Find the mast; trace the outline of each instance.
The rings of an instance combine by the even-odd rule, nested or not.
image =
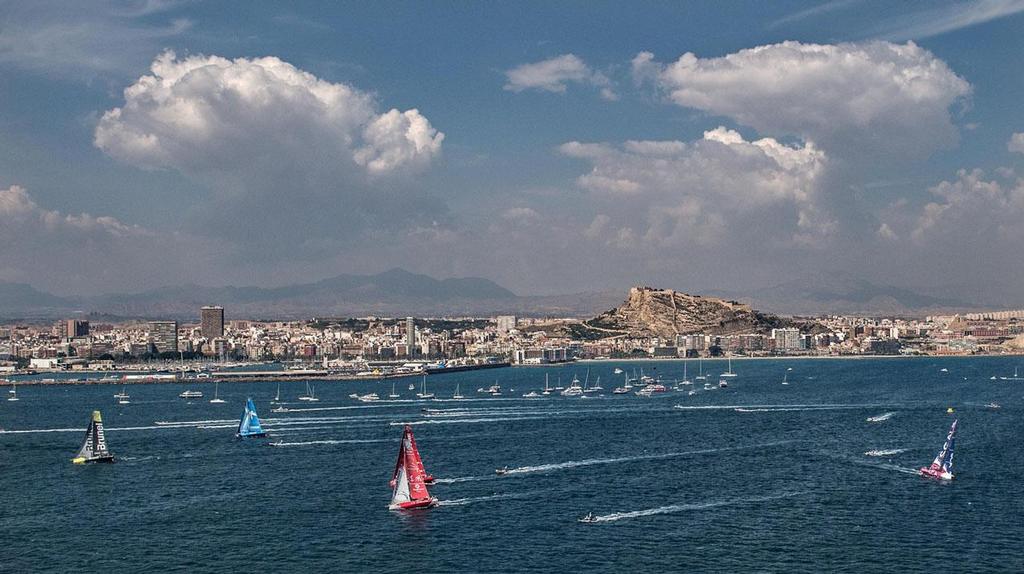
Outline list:
[[[436,498],[431,497],[426,486],[429,476],[425,472],[414,441],[411,426],[406,425],[404,430],[393,480],[392,479],[393,495],[389,508],[395,510],[413,509],[430,507],[436,504]]]
[[[241,418],[236,436],[238,438],[257,438],[266,437],[267,433],[262,428],[256,410],[255,406],[250,396],[247,400],[246,405]]]
[[[81,464],[91,462],[114,462],[113,456],[107,449],[100,411],[93,411],[91,420],[89,425],[82,445],[72,462],[76,464]]]

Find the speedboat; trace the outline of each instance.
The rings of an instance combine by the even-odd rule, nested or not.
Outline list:
[[[524,398],[537,398],[541,396],[541,395],[534,391],[530,391],[530,392],[523,395]]]
[[[370,402],[379,400],[380,398],[378,394],[374,392],[372,392],[358,397],[358,400],[362,402]]]
[[[578,522],[583,523],[596,523],[598,520],[596,516],[591,512],[585,516],[578,519]]]
[[[630,390],[624,387],[617,387],[613,389],[612,394],[627,394]]]
[[[998,403],[992,402],[991,402],[986,405],[987,408],[994,409],[1000,409],[1001,407]]]
[[[498,469],[495,470],[495,474],[500,476],[501,475],[505,475],[509,473],[510,471],[509,467],[507,465],[502,468]]]
[[[613,372],[615,374],[622,374],[623,372],[624,371],[620,368],[615,368]]]
[[[720,379],[719,383],[719,387],[722,388],[728,387],[728,383],[726,380],[722,379]]]
[[[179,398],[191,399],[192,398],[202,398],[204,394],[200,391],[186,390],[179,394]]]
[[[500,396],[502,393],[500,385],[496,384],[488,388],[486,392],[493,396]]]

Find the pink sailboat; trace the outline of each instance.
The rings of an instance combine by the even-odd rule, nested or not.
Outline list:
[[[952,464],[954,452],[955,434],[957,426],[957,420],[954,420],[950,429],[946,440],[942,448],[929,467],[924,467],[919,470],[919,475],[938,480],[950,481],[955,477],[952,471]]]
[[[394,476],[391,482],[393,487],[393,494],[389,509],[394,510],[411,510],[431,507],[437,505],[437,499],[429,494],[425,482],[426,475],[422,462],[415,444],[411,427],[407,424],[404,429]]]

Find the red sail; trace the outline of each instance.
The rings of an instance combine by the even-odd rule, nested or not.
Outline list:
[[[407,426],[405,432],[405,436],[403,439],[405,459],[405,470],[409,486],[409,493],[411,501],[419,501],[431,499],[425,484],[425,473],[423,469],[423,465],[415,445],[411,429]]]
[[[417,462],[419,471],[423,477],[424,483],[429,484],[434,483],[434,477],[426,472],[412,432],[411,425],[406,425],[404,429],[401,445],[393,472],[392,478],[389,483],[392,488],[395,486],[395,482],[398,476],[400,466],[404,463],[404,459],[406,455],[406,438],[408,438],[409,449],[413,454]]]

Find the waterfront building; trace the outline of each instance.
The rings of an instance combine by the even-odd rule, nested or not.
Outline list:
[[[776,352],[787,352],[801,349],[801,341],[799,328],[778,328],[771,331],[771,336],[774,341],[774,348]]]
[[[513,330],[516,328],[516,317],[513,315],[504,315],[496,317],[496,327],[498,332],[503,334]]]
[[[84,320],[69,319],[65,321],[65,324],[63,332],[63,337],[68,338],[87,337],[89,334],[89,322]]]
[[[413,317],[406,317],[406,351],[409,356],[416,352],[416,342],[415,321]]]
[[[217,306],[205,306],[201,308],[201,335],[209,340],[212,339],[223,337],[224,333],[224,311],[223,307]]]
[[[149,324],[149,341],[153,346],[156,353],[178,352],[178,325],[176,321],[151,321]]]

